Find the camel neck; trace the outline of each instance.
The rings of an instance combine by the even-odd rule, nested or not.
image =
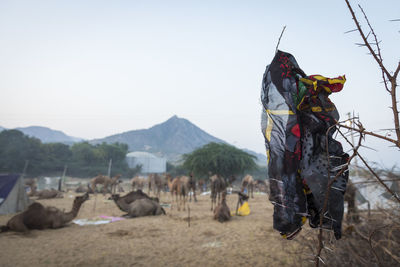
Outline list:
[[[120,199],[115,200],[117,199],[114,199],[115,204],[119,207],[120,210],[124,212],[128,212],[129,208],[129,204],[126,203],[123,198],[118,198]]]
[[[72,208],[70,212],[64,213],[63,219],[64,223],[67,223],[73,220],[77,215],[79,211],[82,204],[82,202],[75,202],[75,200]]]

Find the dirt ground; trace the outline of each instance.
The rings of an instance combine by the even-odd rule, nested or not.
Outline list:
[[[213,220],[210,208],[210,195],[198,196],[198,203],[189,202],[190,212],[190,228],[188,221],[188,210],[179,212],[165,207],[167,216],[156,216],[127,219],[107,224],[82,226],[72,223],[61,229],[34,230],[27,234],[8,232],[0,234],[0,266],[141,266],[294,266],[297,262],[295,257],[290,255],[297,243],[282,239],[277,231],[273,230],[272,225],[273,206],[269,202],[266,195],[257,194],[249,202],[251,215],[243,217],[232,217],[231,221],[222,224]],[[89,200],[84,203],[76,219],[88,219],[95,218],[100,215],[117,216],[124,215],[113,202],[100,195],[91,195]],[[70,211],[75,193],[66,193],[63,199],[40,200],[39,202],[47,206],[54,206],[63,210]],[[235,209],[237,201],[237,194],[227,195],[227,203],[231,210]],[[4,225],[14,215],[0,215],[0,225]],[[161,203],[170,203],[170,195],[166,193],[161,195]]]

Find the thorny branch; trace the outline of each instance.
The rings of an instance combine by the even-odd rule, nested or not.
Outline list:
[[[357,125],[360,127],[360,133],[359,140],[357,146],[353,147],[353,153],[348,159],[345,165],[341,169],[335,176],[331,181],[330,176],[330,172],[331,168],[330,163],[330,159],[328,144],[329,144],[328,140],[329,132],[333,129],[337,127],[337,123],[328,128],[326,132],[325,141],[327,157],[328,171],[328,181],[327,187],[325,192],[324,201],[322,209],[320,213],[319,231],[318,240],[318,247],[317,254],[315,257],[315,262],[317,267],[319,266],[321,255],[322,249],[324,248],[323,241],[323,221],[324,215],[327,210],[328,203],[330,191],[332,185],[337,179],[340,176],[346,171],[352,159],[358,154],[358,150],[361,145],[361,142],[363,138],[362,130],[364,129],[361,124]]]
[[[359,6],[370,29],[370,31],[374,37],[376,43],[372,43],[377,46],[377,52],[372,48],[370,43],[368,40],[369,34],[366,36],[361,28],[360,24],[348,0],[345,1],[360,35],[364,43],[363,47],[366,46],[372,56],[378,64],[381,69],[382,73],[382,78],[385,85],[386,90],[390,93],[391,97],[392,106],[391,107],[393,114],[396,134],[397,138],[396,143],[395,141],[396,146],[400,148],[400,127],[399,113],[397,105],[398,103],[396,94],[397,84],[397,77],[400,71],[400,61],[397,67],[392,76],[383,64],[383,60],[381,55],[381,51],[377,37],[370,23],[369,22],[368,18],[363,9]],[[388,88],[387,80],[390,82],[390,88]]]

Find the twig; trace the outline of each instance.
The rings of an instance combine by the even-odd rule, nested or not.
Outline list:
[[[400,258],[395,255],[392,253],[385,247],[379,244],[378,242],[371,240],[371,242],[375,245],[380,247],[384,252],[390,256],[397,262],[400,264]],[[369,238],[364,235],[355,228],[354,228],[356,235],[357,233],[360,237],[369,242],[370,240]]]
[[[385,136],[381,135],[368,131],[363,130],[362,134],[370,135],[378,138],[383,139],[390,142],[395,144],[396,146],[400,148],[400,142],[396,140],[389,138]],[[361,130],[353,127],[347,126],[341,123],[339,123],[338,126],[341,127],[351,130],[358,131],[356,132],[361,132]]]
[[[320,213],[319,231],[318,240],[318,249],[317,254],[315,260],[317,267],[319,266],[319,258],[321,254],[323,247],[323,230],[322,228],[324,215],[327,209],[330,191],[332,184],[336,181],[338,177],[342,175],[347,168],[352,159],[357,155],[358,150],[361,145],[361,141],[363,137],[361,130],[360,135],[357,147],[353,147],[353,153],[348,159],[346,163],[335,176],[331,181],[330,176],[330,171],[331,169],[329,157],[328,136],[330,131],[338,125],[336,124],[328,128],[327,132],[326,130],[325,143],[326,147],[325,148],[327,154],[328,174],[328,182],[325,194],[324,200],[323,207]]]
[[[282,30],[282,31],[278,40],[278,42],[276,46],[275,55],[277,53],[280,42],[284,32],[286,28],[286,25],[285,25]]]

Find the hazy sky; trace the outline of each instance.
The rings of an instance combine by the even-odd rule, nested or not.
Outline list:
[[[362,40],[357,33],[343,34],[355,27],[344,1],[98,1],[36,1],[0,0],[0,126],[8,128],[32,126],[43,126],[62,131],[68,135],[90,139],[103,137],[127,131],[148,128],[175,115],[189,120],[207,132],[236,146],[264,153],[264,141],[260,128],[260,88],[263,71],[273,58],[278,38],[284,25],[288,26],[278,48],[294,55],[302,69],[308,74],[320,74],[330,77],[346,74],[348,80],[342,92],[331,96],[343,119],[347,112],[356,112],[369,130],[393,128],[389,97],[382,85],[380,71],[365,49],[355,46]],[[358,2],[362,5],[380,40],[385,63],[389,70],[394,70],[400,57],[400,22],[389,22],[400,17],[400,0],[387,1],[351,1],[359,16]],[[391,156],[386,152],[366,152],[374,161],[390,160],[390,165],[400,161],[399,152],[391,148]],[[378,146],[372,138],[366,138],[370,147]]]

